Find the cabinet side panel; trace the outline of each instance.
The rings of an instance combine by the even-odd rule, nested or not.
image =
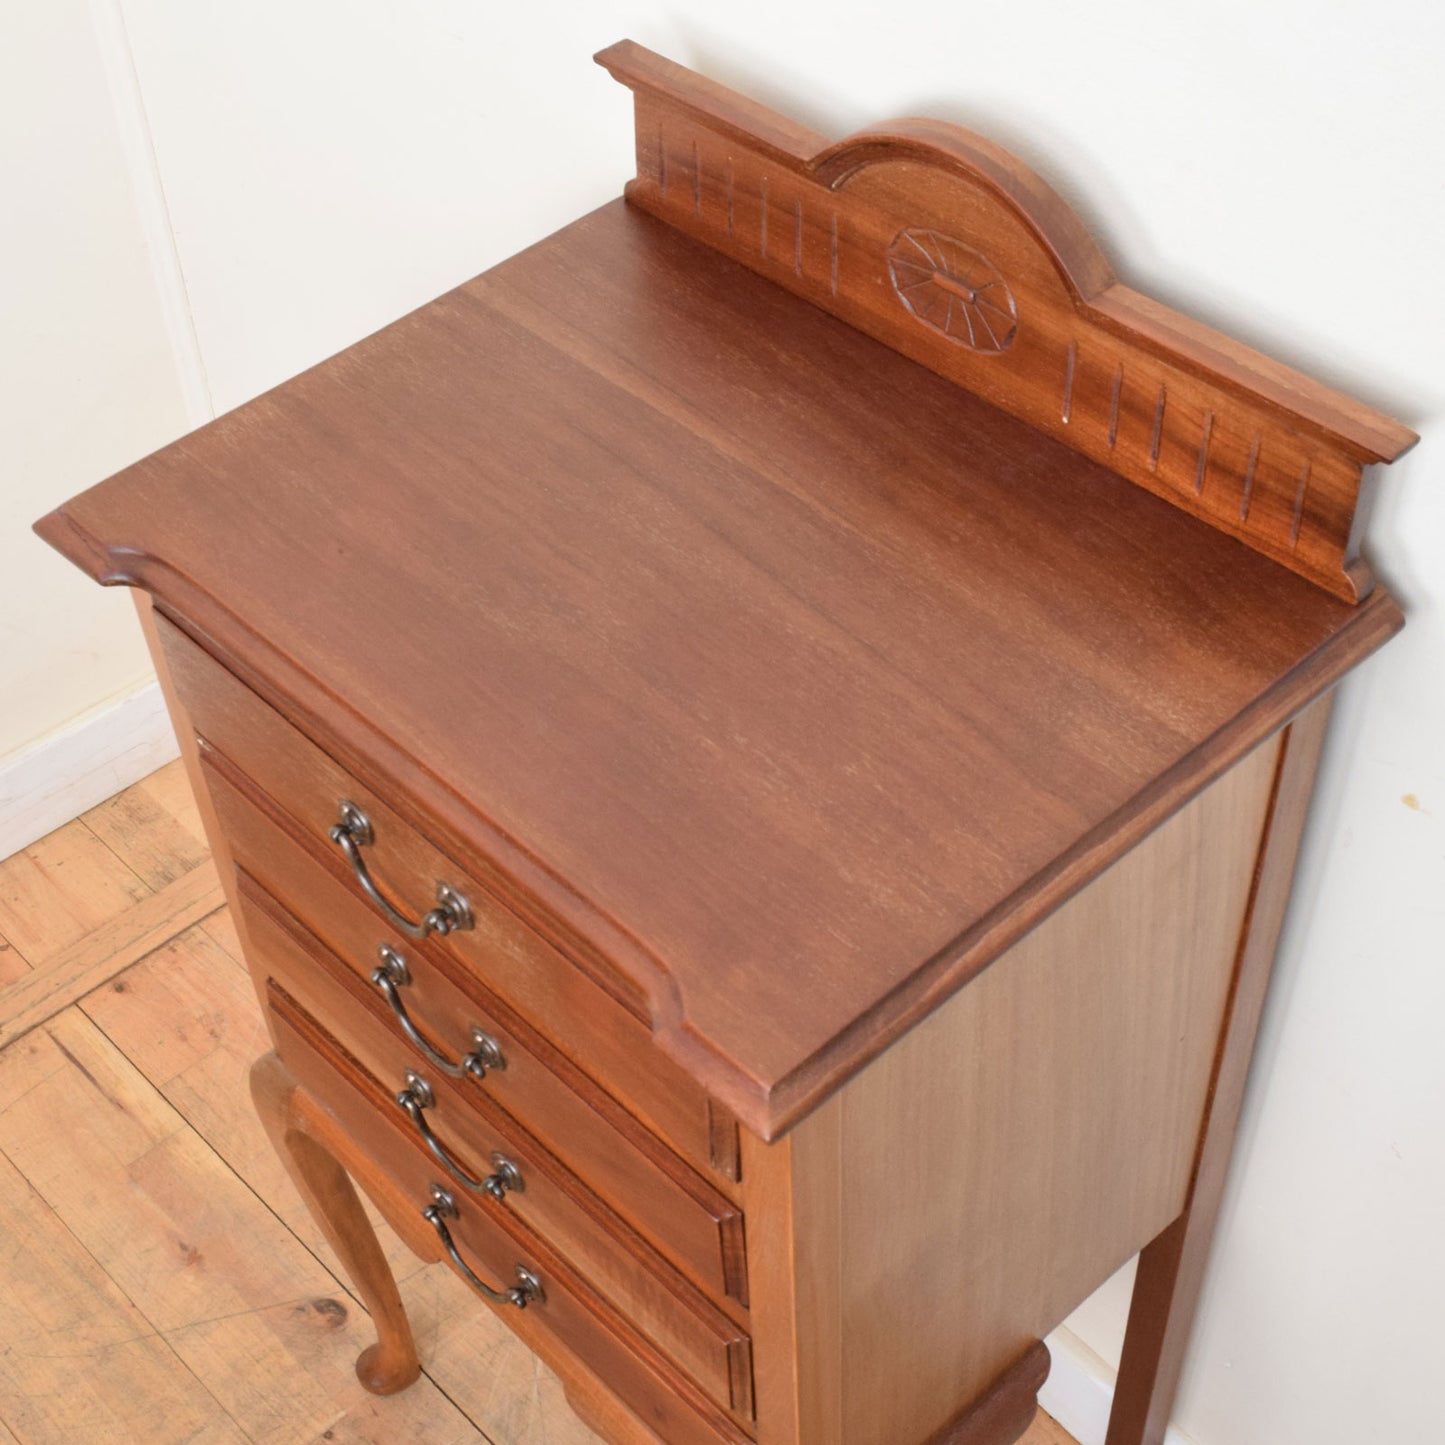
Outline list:
[[[1213,1080],[1186,1212],[1141,1253],[1109,1427],[1108,1445],[1163,1441],[1192,1329],[1233,1148],[1250,1066],[1332,704],[1328,693],[1292,722],[1284,737],[1273,805],[1258,864],[1225,1031]]]
[[[240,927],[235,875],[229,847],[209,794],[201,767],[197,736],[186,700],[179,687],[166,650],[163,629],[167,624],[158,615],[149,594],[136,588],[132,593],[147,645],[176,735],[183,763],[224,892],[239,934]]]
[[[841,1320],[841,1348],[836,1365],[843,1445],[894,1445],[926,1439],[980,1395],[1004,1368],[1184,1209],[1213,1065],[1280,746],[1275,738],[1260,747],[1014,947],[844,1089],[816,1127],[838,1130],[836,1261],[802,1239],[796,1245],[801,1338]],[[792,1141],[798,1158],[806,1151],[807,1120]]]

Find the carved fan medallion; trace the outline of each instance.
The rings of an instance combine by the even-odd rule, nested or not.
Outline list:
[[[1012,343],[1017,331],[1017,306],[1009,287],[987,259],[962,242],[933,231],[912,229],[901,232],[888,250],[890,276],[901,300],[918,319],[963,345],[983,353],[1002,353]]]

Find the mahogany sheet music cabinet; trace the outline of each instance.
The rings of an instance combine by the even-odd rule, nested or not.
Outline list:
[[[1401,612],[1356,556],[1363,470],[1408,448],[1409,430],[1122,286],[1072,211],[1035,175],[990,142],[946,124],[906,120],[835,143],[628,42],[598,58],[636,97],[637,175],[621,199],[84,494],[38,523],[40,534],[101,582],[136,586],[275,1043],[254,1073],[255,1098],[280,1152],[374,1317],[379,1339],[357,1365],[369,1389],[398,1391],[419,1371],[401,1301],[349,1181],[355,1179],[421,1256],[448,1259],[562,1378],[574,1407],[605,1439],[691,1445],[1006,1445],[1026,1429],[1049,1359],[1039,1339],[1134,1252],[1142,1253],[1109,1442],[1159,1442],[1181,1365],[1334,683],[1400,626]]]

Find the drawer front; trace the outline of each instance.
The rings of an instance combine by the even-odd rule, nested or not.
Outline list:
[[[536,1136],[598,1195],[693,1280],[720,1299],[747,1300],[743,1228],[740,1211],[510,1013],[477,1005],[457,987],[447,995],[455,1009],[434,1014],[416,998],[416,1018],[425,1038],[449,1059],[462,1058],[477,1027],[498,1050],[506,1067],[463,1079],[459,1090],[405,1035],[371,979],[380,961],[377,947],[387,936],[368,911],[349,896],[342,881],[310,858],[272,803],[209,748],[202,754],[207,786],[237,866],[280,903],[314,938],[311,949],[330,973],[329,993],[306,998],[315,1013],[396,1090],[410,1068],[423,1075],[453,1112],[474,1100],[480,1109],[500,1108]],[[396,990],[409,1012],[412,1005],[404,996],[425,984],[430,1004],[445,983],[438,964],[458,966],[444,955],[428,958],[410,944],[397,947],[414,982]]]
[[[400,1128],[425,1142],[424,1129],[457,1170],[476,1181],[496,1174],[495,1154],[503,1154],[520,1172],[523,1187],[505,1192],[506,1206],[549,1239],[622,1302],[627,1300],[631,1316],[690,1368],[701,1368],[689,1352],[691,1322],[675,1318],[675,1301],[704,1303],[687,1279],[720,1296],[718,1270],[720,1234],[716,1222],[697,1213],[667,1178],[624,1151],[613,1174],[625,1175],[623,1193],[666,1224],[667,1246],[643,1236],[590,1185],[559,1162],[550,1137],[529,1131],[491,1097],[489,1085],[512,1069],[490,1072],[484,1081],[450,1079],[415,1059],[363,983],[242,870],[239,875],[244,930],[258,972],[275,979],[388,1089]],[[591,1134],[604,1135],[606,1122],[594,1117]],[[414,1100],[407,1109],[395,1101],[405,1091]],[[700,1264],[712,1265],[708,1278],[700,1278]]]
[[[679,1067],[656,1049],[637,1000],[626,1001],[607,991],[512,912],[476,875],[462,870],[378,796],[173,625],[157,617],[159,636],[183,703],[200,735],[252,778],[292,818],[303,835],[341,869],[348,889],[381,927],[387,921],[364,894],[329,835],[343,798],[361,806],[374,827],[374,841],[359,851],[379,887],[414,918],[435,904],[438,881],[452,883],[469,901],[475,926],[428,942],[454,956],[686,1158],[724,1180],[737,1177],[736,1121],[712,1108],[705,1092]]]
[[[462,1264],[488,1286],[502,1291],[519,1283],[519,1264],[539,1282],[543,1296],[520,1310],[511,1305],[493,1304],[500,1317],[546,1359],[553,1341],[588,1368],[662,1438],[678,1445],[745,1445],[749,1435],[634,1328],[600,1289],[557,1252],[548,1240],[494,1202],[478,1200],[450,1186],[428,1155],[396,1130],[386,1091],[319,1026],[284,989],[271,982],[264,997],[279,1056],[303,1088],[334,1117],[350,1141],[385,1177],[382,1207],[405,1199],[417,1215],[434,1203],[433,1185],[447,1190],[452,1206],[440,1219]],[[751,1413],[751,1348],[745,1333],[721,1329],[713,1340],[719,1373],[731,1379],[735,1414]],[[407,1238],[417,1237],[416,1221],[395,1222]],[[438,1232],[436,1255],[445,1258],[445,1246]]]

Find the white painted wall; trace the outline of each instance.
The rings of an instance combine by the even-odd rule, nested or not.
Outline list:
[[[25,532],[30,522],[69,494],[186,430],[190,422],[167,332],[143,215],[145,176],[134,176],[86,0],[52,0],[44,5],[7,6],[0,24],[0,534],[6,540],[0,578],[0,757],[45,734],[107,697],[131,689],[150,672],[126,596],[100,594],[71,567]]]
[[[615,194],[630,170],[630,105],[588,56],[626,34],[837,133],[909,111],[958,119],[1011,145],[1074,199],[1133,283],[1403,416],[1427,439],[1387,477],[1368,550],[1411,614],[1407,632],[1344,687],[1253,1083],[1236,1174],[1176,1422],[1199,1445],[1342,1445],[1439,1438],[1436,1398],[1445,1262],[1437,1228],[1445,1194],[1445,1052],[1435,1038],[1445,1007],[1445,512],[1435,459],[1445,422],[1445,11],[1433,0],[1232,0],[1208,5],[921,2],[890,10],[855,0],[662,4],[364,0],[54,0],[6,9],[0,59],[0,297],[0,438],[7,569],[0,577],[0,753],[126,687],[144,668],[122,600],[85,586],[19,528],[68,493],[203,418],[255,394]],[[1106,1361],[1117,1360],[1125,1291],[1116,1281],[1074,1317],[1073,1333]],[[1085,1437],[1090,1426],[1066,1338],[1055,1401]]]

